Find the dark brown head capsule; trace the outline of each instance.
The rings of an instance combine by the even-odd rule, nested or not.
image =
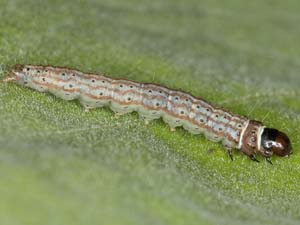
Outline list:
[[[275,155],[282,156],[288,156],[293,153],[292,152],[292,146],[290,141],[287,135],[284,133],[272,128],[264,128],[264,130],[261,136],[261,146],[265,151],[266,156],[267,154],[271,155],[273,152]]]

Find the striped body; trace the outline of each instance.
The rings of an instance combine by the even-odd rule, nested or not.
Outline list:
[[[204,133],[208,139],[217,142],[222,141],[226,147],[235,148],[240,148],[242,134],[249,122],[247,118],[239,116],[215,107],[211,104],[203,100],[181,91],[173,90],[155,84],[141,83],[126,80],[114,79],[104,76],[91,74],[87,74],[74,70],[62,68],[39,66],[27,66],[23,68],[24,75],[24,79],[19,81],[21,84],[37,90],[41,92],[49,92],[65,100],[73,100],[78,99],[84,107],[89,108],[108,106],[113,111],[119,114],[125,114],[133,111],[137,111],[141,117],[148,121],[162,117],[165,122],[169,124],[171,128],[182,126],[191,133],[196,134]]]
[[[193,134],[204,134],[207,139],[216,142],[222,142],[232,158],[232,149],[239,149],[253,160],[256,160],[255,156],[258,152],[269,160],[274,151],[278,155],[282,156],[291,154],[292,150],[288,137],[283,133],[271,128],[265,128],[262,123],[242,116],[237,115],[215,106],[204,100],[182,91],[174,90],[157,84],[147,83],[141,83],[123,79],[115,79],[101,75],[93,74],[87,74],[76,70],[60,67],[25,65],[17,65],[10,71],[9,76],[3,81],[14,81],[21,85],[35,89],[41,92],[49,92],[60,98],[67,100],[74,100],[78,99],[83,106],[87,109],[106,106],[119,115],[136,111],[147,122],[151,120],[161,118],[170,126],[173,131],[176,127],[181,126]]]

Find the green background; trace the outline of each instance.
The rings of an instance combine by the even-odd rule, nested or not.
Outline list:
[[[131,0],[71,1],[1,0],[0,5],[0,79],[4,77],[9,68],[17,63],[46,64],[76,68],[88,72],[106,73],[113,77],[122,77],[143,82],[154,82],[193,93],[237,113],[262,121],[268,126],[280,129],[290,136],[295,152],[290,158],[272,158],[274,165],[269,165],[260,157],[261,163],[254,163],[239,152],[234,153],[235,160],[231,162],[221,145],[213,143],[200,136],[192,135],[182,129],[172,132],[160,119],[146,126],[136,113],[116,119],[110,109],[102,108],[86,113],[77,102],[68,102],[12,84],[0,84],[0,225],[25,224],[85,224],[173,224],[300,224],[300,166],[299,147],[300,103],[299,99],[300,37],[300,4],[298,0],[243,1],[155,0],[149,1]]]

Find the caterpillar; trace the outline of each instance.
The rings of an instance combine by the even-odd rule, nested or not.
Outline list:
[[[36,65],[16,65],[10,69],[7,76],[3,81],[6,82],[15,82],[20,85],[34,89],[40,92],[50,92],[56,96],[68,101],[78,99],[87,111],[93,108],[107,106],[117,115],[121,115],[135,111],[148,123],[152,120],[162,118],[170,127],[173,132],[176,127],[181,126],[192,134],[204,134],[207,139],[216,142],[221,142],[227,151],[232,161],[233,159],[233,149],[238,149],[254,161],[259,162],[256,156],[259,154],[265,157],[266,161],[272,164],[270,157],[274,154],[280,156],[289,156],[292,152],[292,146],[288,136],[284,133],[272,128],[265,127],[261,122],[244,117],[230,112],[214,105],[203,99],[182,91],[171,89],[164,86],[152,83],[141,83],[125,79],[114,79],[106,76],[89,73],[84,73],[74,69],[59,67]]]

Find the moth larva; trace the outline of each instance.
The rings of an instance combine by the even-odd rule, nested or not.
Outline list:
[[[4,81],[14,81],[21,85],[35,89],[41,92],[49,92],[65,100],[73,100],[78,99],[83,106],[87,109],[106,106],[110,107],[111,110],[120,115],[134,111],[137,111],[141,117],[148,121],[162,117],[165,122],[170,126],[172,130],[179,126],[183,126],[183,128],[194,134],[199,134],[203,133],[209,140],[222,143],[227,150],[232,160],[232,149],[238,149],[255,161],[257,161],[256,154],[258,153],[265,157],[268,162],[271,163],[270,158],[273,154],[280,156],[289,156],[292,152],[291,142],[286,134],[275,129],[271,128],[267,128],[260,122],[243,117],[217,107],[202,99],[181,91],[171,89],[157,84],[147,83],[140,83],[124,79],[115,79],[100,75],[92,74],[88,74],[75,70],[66,68],[49,66],[21,65],[17,65],[11,69],[8,76]]]

